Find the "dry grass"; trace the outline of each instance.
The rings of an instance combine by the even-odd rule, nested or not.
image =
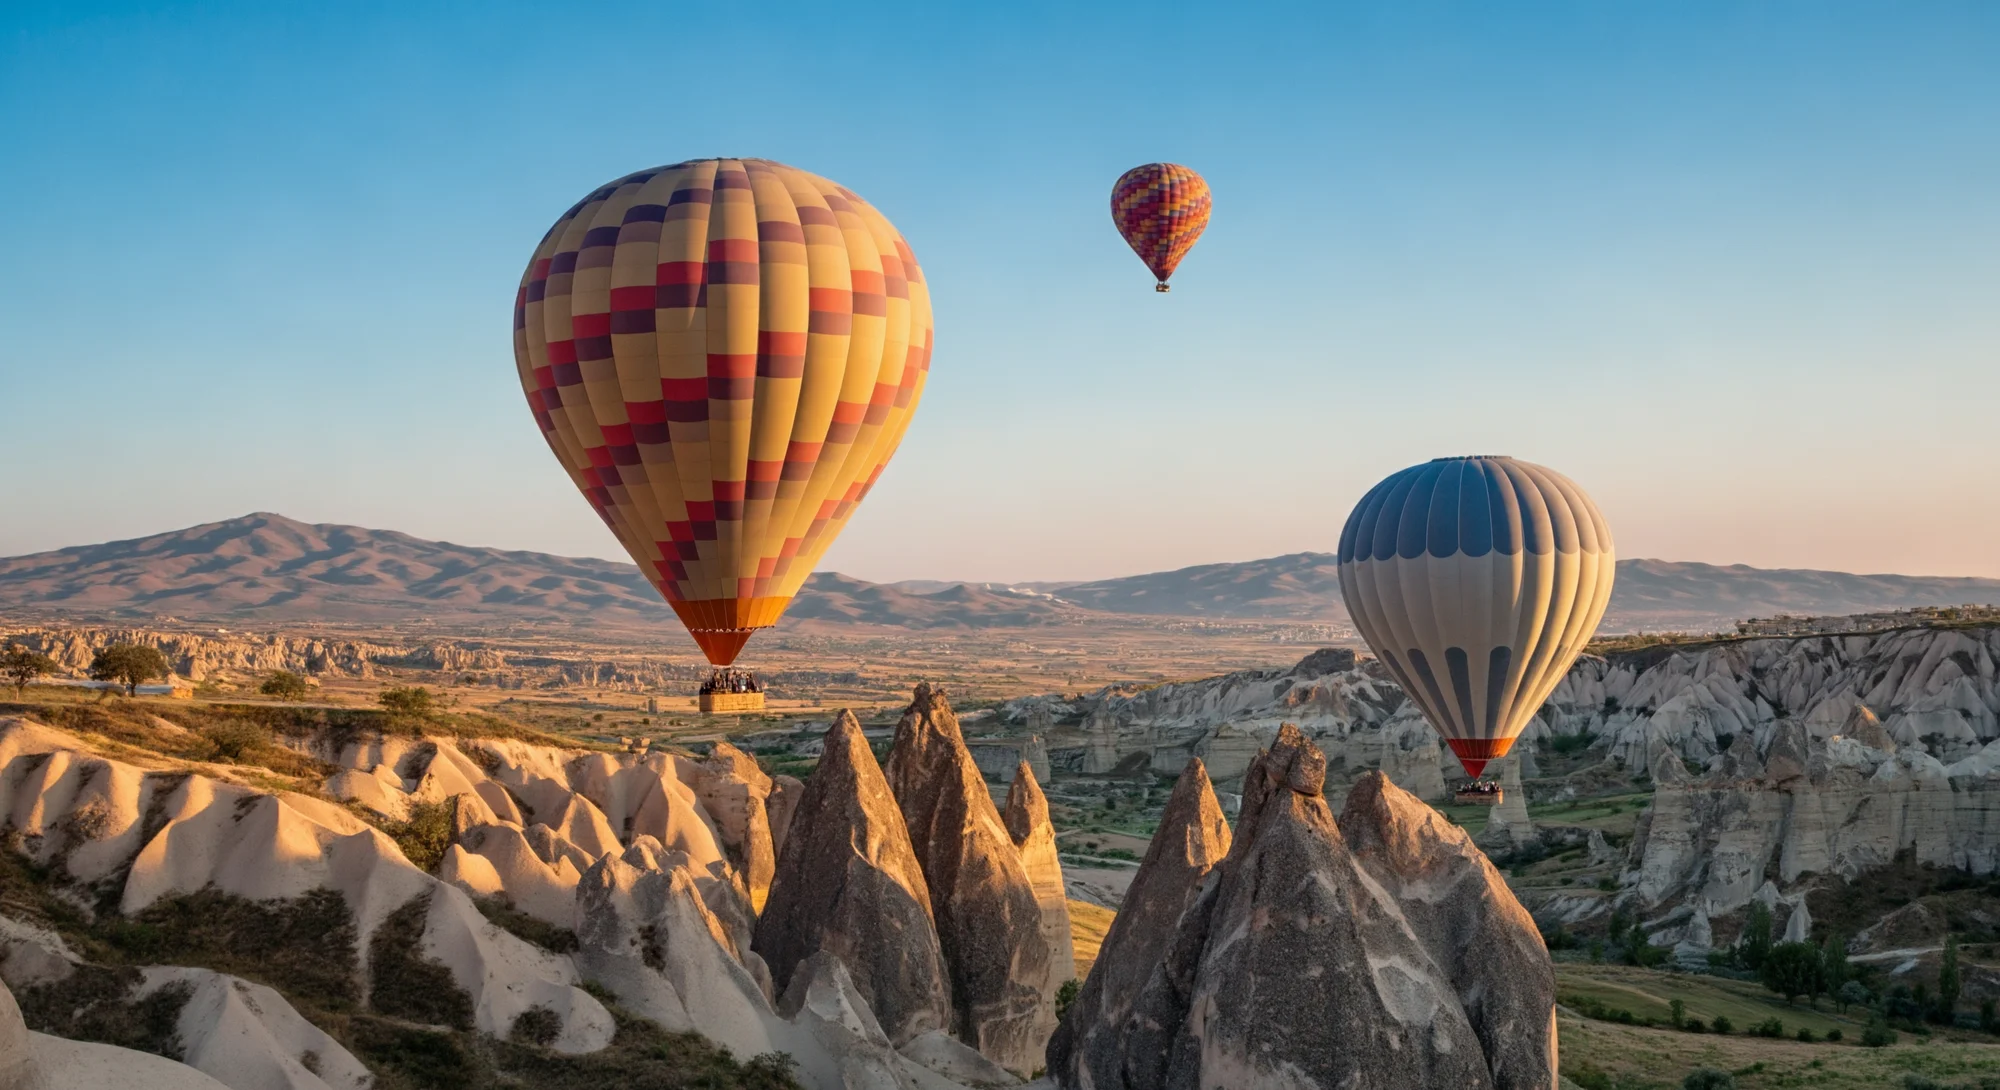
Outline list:
[[[1078,980],[1087,977],[1099,953],[1103,941],[1116,915],[1113,910],[1084,901],[1068,900],[1067,905],[1069,913]]]
[[[1807,1086],[1832,1090],[1876,1090],[1905,1086],[1905,1075],[1916,1074],[1948,1085],[2000,1073],[2000,1045],[1938,1039],[1926,1043],[1906,1033],[1901,1044],[1885,1048],[1864,1048],[1852,1042],[1814,1044],[1737,1035],[1697,1035],[1670,1029],[1650,1029],[1564,1016],[1559,1021],[1562,1074],[1586,1088],[1677,1089],[1688,1072],[1700,1066],[1732,1072],[1740,1090]]]

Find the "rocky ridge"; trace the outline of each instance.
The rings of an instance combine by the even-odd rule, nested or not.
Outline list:
[[[1363,779],[1337,825],[1324,797],[1326,757],[1295,728],[1286,725],[1246,772],[1243,810],[1226,857],[1204,875],[1163,948],[1147,942],[1108,944],[1092,974],[1145,980],[1122,1019],[1099,989],[1090,1003],[1079,1000],[1049,1051],[1050,1069],[1064,1087],[1194,1090],[1214,1086],[1548,1087],[1555,1083],[1554,977],[1534,924],[1465,835],[1377,773]],[[1193,870],[1184,854],[1166,850],[1155,860],[1171,877],[1158,885],[1167,903]],[[1176,807],[1182,840],[1209,806],[1196,782]],[[1480,941],[1480,958],[1463,957],[1470,941]]]

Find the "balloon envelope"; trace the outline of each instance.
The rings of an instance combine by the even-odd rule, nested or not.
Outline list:
[[[1476,778],[1488,761],[1505,755],[1593,635],[1610,599],[1616,556],[1609,528],[1594,503],[1572,481],[1544,467],[1503,457],[1443,458],[1395,473],[1369,492],[1349,516],[1339,544],[1338,571],[1345,604],[1364,639]]]
[[[1155,276],[1162,291],[1177,266],[1205,229],[1210,215],[1211,197],[1205,181],[1195,171],[1177,164],[1155,163],[1133,168],[1121,176],[1114,185],[1111,201],[1112,216],[1119,232]]]
[[[899,443],[921,396],[932,350],[932,317],[926,284],[910,248],[886,218],[850,191],[822,177],[763,159],[709,159],[641,171],[598,188],[557,220],[536,250],[517,293],[514,327],[518,375],[542,434],[574,482],[716,665],[731,663],[753,630],[772,625],[876,480]]]

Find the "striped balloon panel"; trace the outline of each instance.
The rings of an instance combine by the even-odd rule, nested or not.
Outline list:
[[[904,434],[927,377],[933,340],[928,290],[911,249],[886,218],[846,188],[803,171],[760,159],[697,160],[633,174],[597,189],[558,220],[537,248],[518,289],[514,320],[517,367],[528,402],[546,440],[577,486],[667,601],[717,661],[732,660],[750,629],[772,625],[877,479]]]
[[[1615,570],[1615,546],[1602,514],[1578,486],[1553,470],[1507,457],[1438,459],[1394,474],[1371,490],[1348,516],[1339,545],[1338,571],[1345,604],[1365,641],[1476,777],[1487,760],[1504,755],[1541,707],[1595,631],[1609,601]]]
[[[1127,170],[1114,185],[1110,208],[1118,231],[1161,283],[1165,282],[1204,230],[1210,217],[1211,197],[1205,181],[1191,169],[1176,164],[1154,163]]]

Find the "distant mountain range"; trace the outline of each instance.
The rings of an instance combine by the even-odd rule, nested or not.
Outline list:
[[[164,616],[207,621],[480,626],[543,625],[612,630],[672,624],[673,615],[631,564],[432,542],[396,532],[303,522],[261,513],[147,537],[0,560],[0,619],[132,620]],[[884,625],[911,628],[1001,628],[1089,623],[1108,614],[1247,620],[1345,622],[1332,554],[1299,554],[1079,583],[990,584],[923,581],[881,585],[826,571],[812,576],[788,612],[787,623]],[[1725,628],[1732,620],[1778,613],[1837,614],[1916,606],[2000,602],[2000,580],[1776,570],[1640,559],[1621,561],[1606,631]]]

